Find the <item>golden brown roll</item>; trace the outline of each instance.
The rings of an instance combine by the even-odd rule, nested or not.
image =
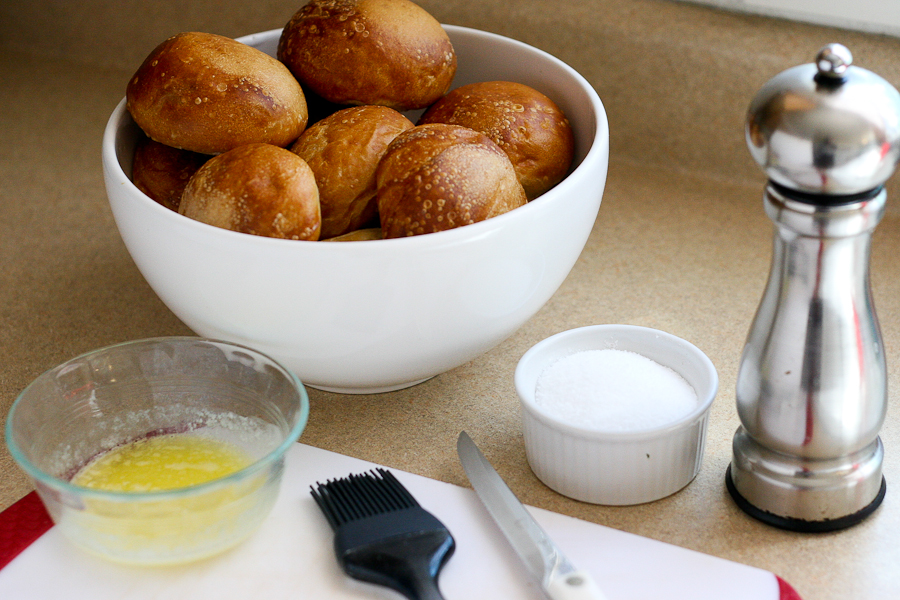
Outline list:
[[[313,0],[299,9],[284,28],[278,46],[277,55],[290,69],[305,88],[334,103],[348,105],[374,104],[387,106],[401,111],[426,107],[446,93],[456,71],[456,55],[448,36],[436,19],[410,0]]]
[[[152,199],[172,210],[177,211],[183,191],[191,177],[210,157],[206,155],[167,146],[142,136],[135,148],[132,170],[132,180],[136,187]]]
[[[485,135],[465,127],[447,124],[427,124],[414,127],[398,135],[389,146],[376,171],[378,209],[384,238],[394,238],[443,231],[485,220],[526,204],[526,196],[507,155]]]
[[[392,140],[400,133],[413,127],[413,123],[399,112],[387,107],[370,105],[343,109],[309,127],[290,149],[308,163],[314,174],[318,186],[322,218],[321,240],[334,237],[359,229],[377,213],[375,173],[376,166]]]
[[[306,126],[308,115],[304,94],[299,84],[287,68],[277,60],[256,49],[229,38],[207,33],[188,32],[176,35],[166,40],[150,53],[129,82],[126,91],[127,108],[135,121],[151,139],[170,146],[207,154],[216,154],[244,144],[262,142],[286,147],[297,138]]]
[[[337,242],[366,241],[383,239],[382,229],[375,227],[377,228],[368,228],[356,230],[342,235],[324,240],[322,241]]]
[[[574,139],[571,127],[565,115],[551,99],[531,87],[518,83],[502,81],[491,81],[471,84],[456,88],[432,106],[423,114],[418,123],[449,123],[465,126],[484,133],[507,153],[530,200],[549,190],[566,176],[574,157]]]
[[[241,146],[212,158],[200,168],[190,180],[184,191],[179,209],[180,214],[214,226],[255,235],[294,240],[318,240],[321,222],[317,189],[313,173],[303,159],[288,150],[269,144],[256,143]]]

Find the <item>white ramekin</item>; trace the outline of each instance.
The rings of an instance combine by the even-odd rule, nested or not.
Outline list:
[[[694,345],[673,335],[650,328],[627,325],[596,325],[565,331],[541,341],[523,355],[515,371],[515,385],[523,407],[522,415],[527,458],[536,476],[551,489],[576,500],[605,505],[628,505],[649,502],[671,495],[686,486],[699,472],[704,450],[709,411],[718,389],[718,375],[710,359]],[[542,371],[557,360],[577,352],[601,349],[614,349],[634,352],[673,370],[684,378],[696,391],[699,402],[695,409],[679,420],[653,429],[624,432],[605,432],[569,424],[535,403],[535,388]]]

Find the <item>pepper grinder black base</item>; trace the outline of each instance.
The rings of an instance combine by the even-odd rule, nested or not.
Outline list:
[[[744,498],[736,488],[731,478],[731,464],[726,469],[725,477],[727,490],[738,507],[750,516],[766,524],[777,528],[804,533],[822,533],[842,530],[858,524],[872,514],[881,505],[886,493],[886,481],[883,476],[878,494],[870,504],[855,513],[838,518],[819,521],[813,521],[780,516],[756,507]]]

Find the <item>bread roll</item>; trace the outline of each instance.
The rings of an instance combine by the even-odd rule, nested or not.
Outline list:
[[[269,144],[256,143],[239,147],[212,158],[197,171],[185,188],[178,213],[208,224],[234,231],[268,237],[298,240],[318,240],[321,222],[317,189],[312,171],[303,159],[288,150]]]
[[[256,49],[229,38],[207,33],[187,32],[171,37],[154,49],[130,80],[126,90],[127,107],[135,121],[151,139],[170,146],[207,154],[221,153],[244,144],[262,142],[285,147],[294,141],[306,126],[308,115],[304,94],[299,84],[286,67],[274,58]]]
[[[388,148],[376,171],[378,207],[384,238],[394,238],[443,231],[485,220],[526,204],[525,193],[506,154],[485,135],[465,127],[446,124],[427,124],[417,126],[398,135]]]
[[[334,237],[359,229],[377,213],[375,173],[376,166],[392,140],[403,131],[413,127],[413,123],[399,112],[388,107],[371,105],[343,109],[309,127],[290,149],[308,163],[314,174],[318,186],[322,218],[321,240]]]
[[[446,93],[456,71],[456,55],[448,36],[439,23],[426,11],[409,0],[311,0],[294,15],[284,28],[278,46],[277,57],[287,65],[304,87],[332,102],[345,105],[384,105],[401,111],[426,107]]]
[[[322,241],[337,242],[364,241],[378,240],[383,239],[382,229],[375,227],[377,228],[368,228],[356,230],[336,237],[333,237]]]
[[[417,123],[450,123],[464,126],[480,131],[492,139],[509,157],[529,199],[534,199],[554,186],[567,175],[574,156],[574,136],[567,118],[555,103],[545,95],[524,84],[502,81],[492,81],[466,85],[453,90],[427,110]]]
[[[177,211],[183,191],[191,177],[210,157],[206,155],[174,148],[144,137],[137,142],[133,159],[132,180],[136,187],[152,199],[172,210]]]

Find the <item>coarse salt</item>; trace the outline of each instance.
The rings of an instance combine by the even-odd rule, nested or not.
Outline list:
[[[698,404],[698,397],[692,386],[673,370],[634,352],[611,349],[580,351],[560,359],[545,368],[538,378],[535,394],[536,403],[560,419],[573,424],[607,432],[626,432],[650,429],[672,423],[692,411]]]

